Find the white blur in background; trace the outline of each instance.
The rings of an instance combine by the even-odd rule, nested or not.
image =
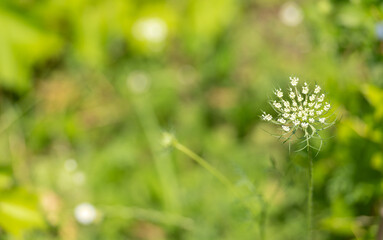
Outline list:
[[[68,172],[72,172],[75,171],[78,165],[76,161],[77,160],[71,159],[67,159],[69,160],[66,160],[64,164],[65,168]]]
[[[143,93],[147,91],[150,85],[149,77],[148,76],[145,72],[138,71],[134,71],[130,73],[127,78],[127,84],[131,91],[137,94]]]
[[[303,20],[303,15],[301,7],[296,3],[294,2],[288,2],[284,4],[283,4],[281,8],[279,13],[279,17],[283,24],[292,27],[298,26]]]
[[[89,203],[81,203],[75,207],[74,214],[75,217],[78,222],[84,225],[88,225],[94,222],[96,218],[97,214],[95,207],[91,204]]]
[[[77,186],[81,186],[85,184],[86,180],[86,174],[81,171],[76,171],[78,172],[74,173],[72,177],[73,183],[77,185]]]
[[[163,42],[166,38],[168,33],[168,28],[166,24],[163,20],[159,18],[154,17],[152,18],[143,18],[136,21],[133,26],[132,31],[133,35],[137,40],[150,42],[151,43],[159,43]]]

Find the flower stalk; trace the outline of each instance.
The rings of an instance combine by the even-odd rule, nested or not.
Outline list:
[[[311,158],[309,148],[307,152],[309,164],[308,169],[308,179],[309,177],[308,186],[308,224],[309,240],[313,240],[313,192],[314,188],[313,183],[313,159]]]
[[[228,188],[232,195],[240,201],[254,216],[258,215],[257,211],[251,203],[251,202],[246,201],[242,195],[237,189],[235,185],[222,173],[214,167],[204,159],[184,145],[179,142],[173,135],[168,133],[164,133],[163,136],[162,143],[164,147],[173,147],[179,151],[183,153],[189,157],[205,169],[224,185]],[[260,215],[259,226],[259,235],[261,240],[265,240],[265,231],[266,215],[267,205],[262,198],[261,200],[262,208]]]
[[[284,94],[281,88],[275,90],[276,100],[272,100],[268,103],[276,113],[277,117],[265,112],[260,116],[264,121],[271,122],[279,127],[280,134],[272,134],[285,142],[289,142],[289,147],[292,140],[297,140],[299,145],[303,145],[296,152],[307,149],[308,163],[308,186],[307,211],[308,239],[313,240],[313,192],[314,188],[313,183],[313,158],[311,155],[311,149],[316,150],[315,158],[322,148],[323,140],[319,132],[328,128],[335,124],[337,119],[332,119],[333,114],[330,114],[331,104],[325,101],[326,95],[322,92],[322,88],[316,84],[314,88],[310,87],[308,83],[304,82],[301,88],[298,86],[299,78],[295,77],[290,77],[290,85],[287,96],[289,97],[283,98]],[[319,147],[315,146],[311,143],[315,140],[319,142]]]

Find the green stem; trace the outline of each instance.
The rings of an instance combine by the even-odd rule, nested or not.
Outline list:
[[[211,165],[204,159],[182,144],[175,139],[173,139],[172,143],[173,147],[188,156],[204,168],[216,178],[231,191],[232,194],[241,201],[241,203],[245,206],[251,211],[254,216],[258,215],[257,211],[253,209],[253,206],[249,202],[245,201],[232,182],[218,170]],[[266,203],[262,202],[264,208],[264,212],[261,212],[262,215],[259,223],[260,239],[263,240],[265,236],[265,232],[266,212]]]
[[[227,178],[220,172],[211,165],[205,160],[201,157],[196,154],[191,150],[177,141],[176,140],[173,142],[173,146],[177,149],[185,154],[195,161],[204,168],[215,177],[231,191],[235,196],[239,197],[239,195],[235,187],[228,178]]]
[[[262,198],[262,209],[260,215],[260,239],[263,240],[265,239],[266,235],[266,224],[268,209],[268,207],[264,200]]]
[[[308,224],[309,240],[313,240],[313,224],[312,219],[313,209],[313,161],[309,153],[309,148],[308,150],[309,167],[308,170],[309,180],[308,199]]]
[[[109,215],[114,216],[119,216],[128,219],[135,218],[141,220],[151,221],[163,224],[172,225],[178,226],[185,229],[190,230],[194,228],[195,224],[193,220],[184,216],[176,214],[169,212],[165,212],[152,209],[148,209],[135,207],[130,207],[114,205],[108,205],[106,206],[99,206],[103,211]]]

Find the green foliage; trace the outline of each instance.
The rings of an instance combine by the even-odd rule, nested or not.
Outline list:
[[[37,196],[22,189],[14,189],[10,190],[2,190],[0,198],[0,225],[4,230],[17,237],[21,237],[27,230],[38,228],[42,228],[44,225],[44,221],[41,213],[38,208],[37,202],[38,202]]]
[[[0,64],[0,84],[4,87],[17,92],[24,92],[29,89],[32,85],[30,80],[32,76],[32,67],[41,62],[58,54],[62,46],[62,42],[60,38],[49,31],[40,28],[30,23],[20,15],[0,8],[0,18],[1,28],[0,32],[1,38],[0,48],[1,53]]]

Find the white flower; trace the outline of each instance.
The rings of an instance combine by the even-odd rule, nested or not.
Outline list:
[[[309,89],[309,84],[305,82],[300,87],[299,83],[299,79],[295,77],[290,77],[291,84],[286,96],[283,96],[282,89],[278,89],[274,92],[277,97],[277,101],[269,101],[269,104],[272,106],[276,113],[274,117],[264,112],[262,115],[263,120],[270,121],[278,126],[281,132],[277,137],[285,141],[299,141],[299,146],[300,150],[313,148],[320,152],[322,144],[322,139],[318,132],[324,130],[324,126],[328,127],[334,124],[335,120],[331,122],[329,120],[331,115],[327,116],[328,111],[331,109],[331,105],[327,102],[325,102],[325,94],[321,93],[321,88],[317,85],[311,89]],[[316,145],[315,140],[312,145],[310,142],[313,138],[317,138],[321,142],[318,148],[314,147]],[[303,137],[306,140],[300,141]]]
[[[163,132],[162,134],[162,138],[161,142],[162,146],[166,147],[170,147],[174,141],[175,138],[174,135],[168,132]]]
[[[312,116],[316,115],[315,114],[315,110],[311,109],[309,111],[309,115]]]
[[[324,108],[325,111],[328,111],[330,109],[331,105],[326,102]]]
[[[267,121],[271,121],[272,120],[272,116],[270,114],[266,114],[265,111],[262,115],[262,119]]]
[[[282,105],[278,102],[274,101],[273,105],[277,108],[278,108],[278,109],[282,107]]]
[[[307,94],[309,91],[309,89],[307,83],[305,82],[303,87],[302,88],[302,92],[303,94]]]
[[[318,98],[318,102],[323,102],[325,95],[326,94],[320,94],[322,95]]]
[[[283,96],[283,91],[282,93],[281,89],[276,89],[275,92],[274,92],[277,97],[282,98]]]
[[[296,86],[298,83],[299,82],[299,78],[295,77],[290,77],[291,83],[292,86]]]
[[[95,207],[92,204],[88,203],[83,203],[78,205],[77,205],[75,209],[74,210],[74,214],[77,221],[82,224],[87,225],[91,224],[96,219],[96,215],[97,215]]]
[[[282,126],[282,129],[287,132],[290,131],[290,127],[286,126]]]
[[[321,88],[315,84],[315,88],[311,89],[312,93],[310,93],[309,84],[305,82],[299,87],[299,79],[295,77],[290,77],[292,87],[288,89],[288,93],[285,97],[281,88],[275,90],[274,93],[278,99],[269,102],[275,111],[277,115],[273,117],[272,115],[264,112],[261,116],[263,120],[271,122],[280,126],[284,131],[289,132],[294,130],[293,134],[299,129],[304,132],[303,136],[309,139],[314,136],[315,132],[321,130],[321,126],[316,126],[322,123],[326,123],[326,119],[322,116],[330,110],[331,106],[329,103],[325,102],[325,94],[321,93]],[[287,133],[281,136],[283,138]],[[287,136],[285,139],[289,139]]]
[[[297,114],[300,119],[303,115],[304,114],[300,111],[301,112],[297,112],[299,113]]]
[[[283,124],[286,123],[286,120],[282,118],[279,118],[278,121],[279,122]]]

